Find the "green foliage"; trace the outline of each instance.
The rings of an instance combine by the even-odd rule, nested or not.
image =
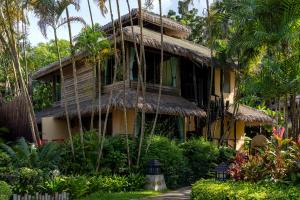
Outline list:
[[[75,44],[76,49],[86,52],[96,60],[103,60],[103,59],[110,51],[110,43],[105,36],[103,32],[99,31],[101,29],[99,24],[95,24],[94,30],[92,27],[87,27],[84,29],[82,31],[78,36],[76,39],[76,46]]]
[[[300,139],[296,142],[292,141],[292,139],[283,137],[284,129],[278,134],[276,129],[273,130],[273,136],[269,142],[265,145],[263,149],[259,149],[255,155],[246,156],[239,153],[236,157],[234,161],[229,170],[231,177],[237,180],[258,181],[263,180],[279,182],[285,182],[300,183]]]
[[[34,82],[33,87],[33,98],[34,110],[37,111],[44,110],[42,109],[49,108],[53,103],[53,88],[52,84],[48,83],[40,82]]]
[[[165,177],[166,181],[167,187],[172,188],[177,187],[184,184],[185,180],[184,175],[188,172],[187,160],[184,156],[183,151],[176,143],[177,142],[172,141],[165,137],[159,136],[153,136],[150,147],[147,153],[143,152],[141,155],[141,165],[142,169],[146,169],[149,161],[154,160],[158,160],[162,165],[162,171]]]
[[[82,198],[82,200],[121,200],[127,200],[140,199],[152,197],[156,196],[160,194],[159,192],[151,191],[142,191],[138,192],[126,192],[114,193],[98,192],[91,195],[87,197]]]
[[[37,46],[27,49],[28,53],[27,58],[28,67],[31,73],[32,72],[33,72],[40,68],[45,66],[56,61],[57,61],[58,57],[57,56],[57,52],[54,39],[50,41],[46,43],[39,43]],[[61,56],[64,57],[68,56],[70,53],[70,48],[69,41],[65,40],[58,40],[58,44],[60,51]]]
[[[60,157],[61,151],[60,146],[56,143],[48,143],[40,147],[36,147],[35,145],[27,143],[24,138],[22,138],[17,141],[15,145],[11,147],[11,146],[4,144],[0,144],[0,149],[1,147],[2,151],[8,155],[12,162],[13,167],[17,168],[24,167],[32,168],[47,169],[57,169],[61,156]]]
[[[64,146],[63,155],[63,159],[64,163],[61,169],[63,173],[70,174],[93,174],[96,168],[98,155],[99,145],[99,137],[95,131],[91,131],[84,134],[84,144],[86,156],[86,160],[83,159],[80,138],[79,134],[73,137],[73,141],[75,150],[75,158],[74,160],[71,151],[69,141]],[[121,135],[114,137],[106,137],[103,150],[103,156],[101,160],[101,170],[107,174],[115,174],[113,173],[122,174],[128,172],[127,159],[126,141],[126,137]],[[132,145],[133,141],[129,140],[131,146],[133,147],[135,145]],[[86,165],[82,165],[83,162]]]
[[[71,197],[71,198],[76,199],[84,196],[88,194],[89,192],[90,182],[88,177],[84,176],[79,176],[75,177],[69,177],[67,183],[68,181],[68,190],[66,190],[70,193]]]
[[[183,152],[183,154],[188,161],[188,165],[190,168],[192,173],[191,174],[191,182],[193,182],[201,178],[205,178],[210,176],[210,172],[214,169],[217,163],[219,155],[219,152],[217,146],[210,142],[204,140],[204,138],[199,138],[201,139],[194,139],[190,140],[182,145],[181,148]]]
[[[33,194],[37,191],[39,191],[42,183],[43,183],[44,179],[44,175],[43,171],[39,169],[34,169],[24,167],[14,171],[13,175],[14,179],[12,181],[13,191],[14,193],[23,194],[27,193],[28,194]]]
[[[265,182],[258,183],[238,182],[230,181],[222,182],[211,180],[200,180],[193,185],[192,189],[191,200],[200,200],[204,199],[209,200],[216,200],[214,199],[222,200],[230,200],[237,199],[252,200],[281,199],[298,200],[300,195],[299,187],[291,185],[287,185],[272,183],[263,183]]]
[[[3,200],[9,200],[12,195],[12,191],[10,185],[9,185],[5,182],[4,181],[0,181],[0,199]]]

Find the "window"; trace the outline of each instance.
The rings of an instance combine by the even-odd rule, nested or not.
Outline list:
[[[230,93],[230,88],[231,90],[230,85],[230,81],[231,83],[230,76],[230,71],[226,70],[224,72],[224,87],[223,89],[224,93]]]
[[[146,79],[147,83],[158,84],[160,83],[160,63],[161,59],[160,54],[159,52],[150,51],[146,51],[145,56],[146,54],[146,66],[147,64],[146,71],[147,77]],[[176,80],[178,61],[178,57],[173,57],[166,55],[164,55],[163,70],[163,85],[165,86],[169,86],[176,87]],[[133,47],[131,50],[130,59],[130,80],[138,80],[138,67],[135,54]]]

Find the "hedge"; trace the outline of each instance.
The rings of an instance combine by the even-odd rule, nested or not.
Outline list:
[[[279,199],[300,200],[300,186],[287,185],[276,183],[269,183],[271,182],[266,183],[260,182],[262,183],[239,182],[229,181],[223,182],[212,180],[200,180],[193,185],[192,189],[191,200],[216,200],[214,199],[222,200],[231,200],[235,199],[252,200],[269,200]]]
[[[9,200],[12,194],[12,191],[10,187],[6,182],[2,181],[0,181],[0,199],[3,200]]]

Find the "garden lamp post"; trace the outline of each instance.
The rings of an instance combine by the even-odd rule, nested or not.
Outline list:
[[[215,169],[215,176],[216,180],[221,181],[225,181],[227,178],[228,165],[224,162],[222,162],[222,163],[218,165]]]
[[[150,160],[147,167],[146,184],[145,188],[148,190],[160,191],[168,189],[167,188],[165,182],[164,176],[161,171],[161,163],[157,160]]]

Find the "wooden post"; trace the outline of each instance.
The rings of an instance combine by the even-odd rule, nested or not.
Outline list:
[[[234,124],[234,148],[236,151],[237,145],[237,129],[236,131],[237,127],[236,128],[237,123],[235,119]]]

